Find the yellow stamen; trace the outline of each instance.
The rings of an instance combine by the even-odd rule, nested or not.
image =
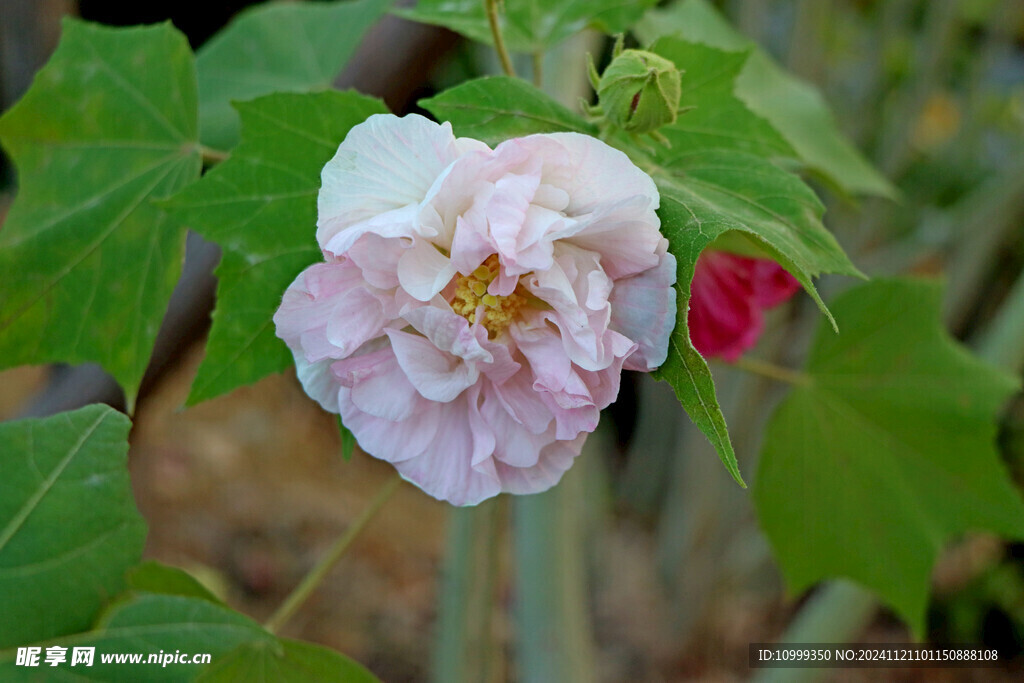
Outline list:
[[[480,323],[487,329],[489,337],[493,339],[503,332],[515,318],[519,311],[528,301],[525,291],[521,291],[518,285],[515,291],[506,296],[499,296],[487,293],[488,286],[498,275],[499,264],[497,255],[492,255],[469,275],[458,274],[455,279],[455,290],[451,305],[454,311],[465,318],[472,324],[477,322],[476,312],[481,303],[485,308]]]

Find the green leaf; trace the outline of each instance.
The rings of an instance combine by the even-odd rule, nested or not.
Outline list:
[[[742,484],[724,420],[715,396],[710,370],[690,341],[687,318],[690,286],[698,256],[713,241],[731,230],[746,237],[758,248],[775,259],[797,278],[831,321],[831,317],[814,288],[812,278],[823,272],[855,275],[859,273],[821,222],[823,207],[813,192],[797,177],[756,156],[734,151],[699,151],[686,155],[678,154],[668,167],[657,167],[652,170],[661,195],[662,230],[677,261],[678,316],[667,359],[656,376],[669,382],[692,420],[711,441],[730,473]]]
[[[736,83],[736,94],[752,111],[766,119],[781,135],[807,165],[846,192],[853,194],[863,193],[891,197],[895,196],[896,190],[840,132],[824,99],[814,86],[786,72],[755,44],[742,36],[705,0],[684,0],[666,8],[649,11],[634,29],[643,41],[651,42],[663,36],[672,35],[726,50],[753,49]]]
[[[100,363],[125,388],[130,408],[147,364],[162,317],[182,264],[185,231],[149,201],[172,193],[199,175],[194,67],[187,41],[170,24],[128,29],[112,29],[66,19],[61,42],[48,64],[40,71],[27,95],[0,120],[0,138],[18,167],[21,187],[0,234],[0,367],[56,361]]]
[[[242,119],[242,141],[228,159],[167,203],[175,217],[222,246],[223,256],[216,272],[219,279],[216,307],[206,353],[189,397],[189,404],[200,402],[290,367],[292,355],[274,333],[272,317],[288,284],[307,266],[322,259],[315,237],[317,196],[322,168],[334,154],[350,128],[371,115],[387,111],[379,101],[351,92],[327,91],[309,94],[277,94],[236,105]]]
[[[451,122],[457,135],[478,139],[493,145],[510,138],[548,132],[571,131],[592,135],[597,135],[597,128],[543,92],[521,79],[504,76],[482,78],[466,82],[418,103],[433,114],[438,120]]]
[[[106,406],[94,405],[45,419],[30,419],[0,424],[0,456],[3,460],[0,482],[0,593],[3,597],[3,617],[0,621],[0,648],[77,632],[89,626],[103,603],[123,589],[125,571],[141,557],[146,530],[134,504],[126,466],[128,432],[131,426],[127,417]]]
[[[923,635],[931,569],[940,550],[950,538],[970,530],[986,530],[1018,539],[1024,538],[1024,505],[993,445],[1000,408],[1017,387],[1017,381],[972,356],[942,329],[940,287],[937,283],[908,280],[877,281],[846,292],[832,306],[845,332],[838,336],[820,324],[806,370],[806,382],[798,384],[770,420],[754,492],[757,511],[791,589],[797,592],[825,577],[849,577],[875,592],[907,621],[917,636]]]
[[[239,613],[204,599],[180,596],[140,594],[114,606],[95,630],[64,637],[54,642],[37,644],[44,648],[55,644],[68,648],[68,662],[55,668],[45,667],[34,670],[14,665],[16,651],[10,650],[0,653],[0,674],[5,678],[28,678],[46,668],[46,680],[151,681],[191,681],[204,668],[198,663],[191,663],[191,656],[198,654],[210,654],[213,664],[244,643],[275,642],[275,638],[257,623]],[[95,647],[93,666],[69,666],[73,647]],[[103,663],[101,657],[106,654],[142,654],[142,663]],[[179,654],[189,663],[145,663],[149,655]]]
[[[680,106],[694,108],[681,114],[674,124],[660,128],[659,132],[669,139],[671,148],[659,147],[655,150],[659,159],[666,160],[701,149],[726,149],[745,152],[768,158],[783,158],[795,156],[793,149],[766,120],[755,114],[734,94],[736,78],[744,68],[750,54],[749,50],[738,52],[725,51],[672,37],[659,39],[650,47],[651,51],[670,60],[682,71]]]
[[[329,683],[379,683],[379,679],[362,666],[350,658],[326,647],[293,640],[282,639],[275,641],[259,641],[244,644],[216,661],[214,665],[203,672],[197,680],[203,683],[246,681],[246,683],[306,683],[310,681]]]
[[[687,414],[714,447],[727,470],[740,485],[745,487],[725,419],[718,402],[713,379],[705,359],[698,353],[692,344],[688,328],[688,314],[692,280],[699,255],[720,231],[713,225],[705,230],[697,216],[682,202],[663,191],[658,213],[662,223],[661,230],[669,241],[669,250],[677,260],[677,322],[669,342],[668,355],[665,362],[655,371],[654,376],[669,383]]]
[[[302,92],[329,88],[352,54],[365,33],[390,7],[394,0],[349,0],[342,2],[320,3],[267,3],[243,12],[224,30],[215,36],[198,51],[197,60],[201,139],[205,145],[227,150],[239,140],[239,119],[229,103],[234,100],[247,100],[279,91]]]
[[[788,270],[817,302],[823,313],[831,317],[817,294],[811,279],[823,273],[862,276],[822,222],[824,207],[812,190],[796,176],[762,159],[744,153],[725,151],[698,152],[679,154],[667,166],[656,169],[655,178],[663,195],[681,203],[691,214],[690,231],[695,229],[714,238],[728,230],[737,230],[752,240]]]
[[[647,8],[653,6],[656,0],[505,0],[498,5],[504,9],[498,18],[503,37],[509,49],[531,53],[542,52],[589,26],[610,34],[622,32],[639,19]],[[484,8],[484,0],[421,0],[412,8],[396,10],[394,14],[416,21],[446,27],[476,41],[493,44],[491,29]]]
[[[224,604],[222,600],[216,596],[189,573],[181,569],[150,560],[130,569],[126,576],[128,588],[134,591],[201,598],[220,605]]]

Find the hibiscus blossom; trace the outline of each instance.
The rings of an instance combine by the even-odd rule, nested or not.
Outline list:
[[[721,251],[709,250],[702,253],[697,262],[692,282],[688,324],[693,345],[704,357],[719,356],[732,363],[756,343],[763,329],[763,310],[779,305],[790,298],[800,287],[796,279],[774,261],[740,256]]]
[[[288,289],[274,318],[278,334],[292,350],[304,390],[327,410],[338,413],[367,453],[393,463],[402,476],[437,498],[468,506],[502,492],[535,493],[553,486],[572,463],[603,409],[616,398],[622,368],[651,371],[664,361],[675,317],[675,262],[659,229],[659,196],[653,182],[622,153],[592,137],[573,133],[534,135],[507,141],[492,149],[480,141],[454,137],[449,124],[437,124],[419,116],[376,115],[352,129],[322,173],[317,239],[326,260],[303,271]]]

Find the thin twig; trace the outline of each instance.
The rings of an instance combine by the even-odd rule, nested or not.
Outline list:
[[[543,69],[544,53],[541,51],[537,51],[532,54],[533,80],[534,85],[538,88],[543,88]]]
[[[343,555],[352,542],[381,508],[402,481],[400,476],[396,475],[381,488],[368,505],[337,540],[316,566],[309,572],[264,625],[267,630],[273,633],[289,620],[309,597]]]
[[[498,54],[504,72],[509,76],[514,76],[516,75],[508,52],[506,48],[499,24],[498,17],[498,0],[484,0],[486,10],[494,42],[494,47]]]

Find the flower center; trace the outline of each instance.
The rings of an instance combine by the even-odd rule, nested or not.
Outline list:
[[[472,324],[479,322],[488,332],[489,338],[493,339],[503,332],[511,323],[522,306],[527,303],[528,298],[519,292],[519,287],[507,296],[497,296],[487,292],[488,285],[498,276],[499,263],[497,255],[490,255],[484,263],[468,275],[458,274],[455,279],[456,288],[451,305],[454,311],[465,318]],[[477,310],[482,305],[481,319],[477,321]]]

